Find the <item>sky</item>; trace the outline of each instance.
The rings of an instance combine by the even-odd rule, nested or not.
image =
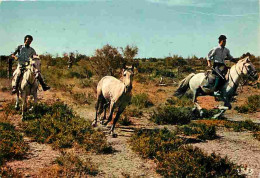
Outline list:
[[[0,55],[9,55],[18,45],[23,44],[23,39],[25,35],[29,34],[33,36],[34,40],[31,45],[36,51],[39,54],[49,53],[54,55],[69,52],[77,52],[90,56],[94,55],[96,49],[102,48],[104,45],[109,44],[115,47],[137,46],[139,50],[137,57],[152,57],[161,58],[174,55],[179,55],[185,57],[196,55],[198,57],[205,57],[212,48],[218,45],[218,36],[224,33],[227,37],[227,43],[226,47],[230,49],[231,55],[238,57],[247,52],[260,56],[260,14],[259,12],[260,0],[86,0],[76,1],[72,0],[68,1],[60,0],[53,1],[39,0],[26,1],[22,0],[16,1],[0,0]]]

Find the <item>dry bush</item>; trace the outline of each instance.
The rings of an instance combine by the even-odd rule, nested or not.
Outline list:
[[[131,102],[132,104],[140,109],[145,108],[149,108],[147,107],[153,106],[153,104],[146,93],[139,93],[141,94],[134,95],[131,100]]]
[[[154,111],[150,119],[154,122],[161,125],[164,124],[179,124],[181,125],[189,123],[193,118],[193,114],[191,110],[191,108],[178,107],[170,106],[162,106],[164,107],[159,107],[158,106],[157,111]]]
[[[178,126],[178,131],[179,133],[183,133],[185,135],[189,135],[187,136],[193,135],[200,139],[205,140],[211,140],[217,138],[216,131],[216,130],[215,126],[209,126],[205,124],[199,123],[190,123],[190,124],[179,127]]]
[[[157,166],[156,171],[164,177],[245,177],[238,174],[238,167],[232,163],[226,158],[222,158],[214,154],[208,155],[204,153],[198,148],[190,146],[184,145],[184,142],[173,133],[166,129],[160,130],[137,130],[131,139],[131,145],[133,150],[139,153],[142,157],[146,158],[155,159]]]
[[[18,158],[23,156],[27,151],[29,147],[28,146],[25,142],[24,143],[23,137],[16,129],[15,131],[15,127],[9,123],[6,123],[0,122],[0,166],[2,165],[5,160],[13,158]]]
[[[25,133],[29,136],[34,138],[37,142],[44,143],[50,143],[55,148],[65,148],[72,147],[76,142],[87,150],[91,150],[100,153],[108,153],[112,151],[112,147],[107,143],[106,138],[104,133],[99,130],[94,130],[92,126],[91,127],[91,122],[79,117],[74,115],[72,110],[66,105],[62,103],[54,103],[53,105],[49,106],[42,104],[43,105],[38,107],[29,115],[25,116],[23,126]],[[39,112],[40,109],[44,112]]]

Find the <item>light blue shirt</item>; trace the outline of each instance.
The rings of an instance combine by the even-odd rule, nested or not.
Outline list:
[[[22,46],[18,46],[17,49],[16,49],[14,54],[18,53],[18,63],[20,66],[25,64],[26,61],[27,63],[30,59],[31,57],[32,59],[33,55],[36,55],[36,51],[31,47],[27,47],[24,45],[20,45]]]
[[[225,48],[226,47],[222,48],[220,45],[214,48],[208,53],[208,57],[207,60],[211,60],[215,62],[213,63],[221,63],[225,64],[225,62],[223,61],[228,60],[232,60],[233,58],[234,57],[230,55],[230,53],[229,49]]]

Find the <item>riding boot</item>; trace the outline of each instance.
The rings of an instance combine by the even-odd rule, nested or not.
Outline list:
[[[218,90],[218,86],[220,78],[218,77],[216,77],[215,82],[214,88],[215,90],[214,95],[216,96],[220,96],[221,95],[219,91]]]
[[[214,86],[215,90],[217,89],[219,82],[220,78],[217,76],[215,80],[215,82]]]
[[[38,75],[38,78],[37,78],[41,85],[43,90],[45,91],[50,89],[50,87],[46,84],[41,76],[42,75]]]
[[[18,75],[17,75],[16,79],[14,83],[15,83],[12,89],[12,94],[13,94],[17,93],[18,89],[18,88],[22,74]]]

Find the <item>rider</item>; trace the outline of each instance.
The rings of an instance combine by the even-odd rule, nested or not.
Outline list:
[[[233,62],[235,62],[235,60],[230,54],[230,53],[229,49],[225,48],[226,43],[226,39],[227,39],[225,35],[220,35],[218,39],[219,39],[219,45],[211,50],[208,54],[207,63],[209,68],[210,67],[211,69],[211,60],[213,61],[213,65],[212,70],[213,68],[213,73],[216,76],[214,85],[215,91],[218,87],[218,85],[221,79],[224,80],[225,80],[225,74],[224,74],[226,70],[225,60],[229,60]],[[210,83],[209,82],[203,87],[207,88],[211,88],[212,87]]]
[[[24,72],[25,68],[26,62],[28,63],[30,59],[28,58],[32,58],[36,54],[35,50],[31,47],[30,46],[31,42],[33,41],[33,37],[30,35],[26,35],[24,38],[24,45],[19,45],[16,49],[14,53],[12,55],[13,58],[17,59],[14,55],[18,54],[18,59],[17,74],[15,78],[14,87],[13,85],[12,94],[13,94],[17,92],[19,83],[22,76]],[[37,78],[40,83],[41,84],[44,91],[49,90],[50,88],[43,80],[43,79],[40,73],[38,73]]]

